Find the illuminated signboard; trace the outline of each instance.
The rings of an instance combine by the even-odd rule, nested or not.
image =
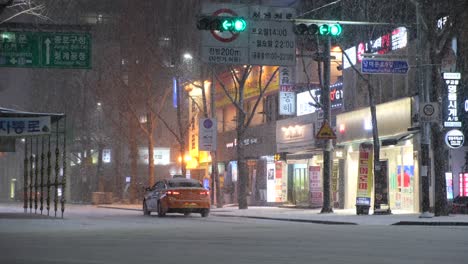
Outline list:
[[[348,68],[352,66],[350,65],[355,65],[357,60],[357,57],[356,46],[354,46],[346,50],[345,51],[346,55],[348,55],[348,58],[345,57],[347,56],[343,56],[343,69],[347,69]],[[349,61],[348,59],[349,57]]]
[[[102,156],[102,161],[105,163],[110,163],[111,161],[111,150],[109,149],[103,149]]]
[[[362,62],[362,54],[366,53],[377,54],[386,54],[393,51],[406,47],[408,42],[407,29],[404,27],[398,27],[391,32],[380,37],[367,43],[360,43],[356,46],[348,49],[344,52],[349,56],[354,65],[358,62]],[[351,66],[345,57],[343,55],[343,68],[345,69]],[[354,62],[351,58],[353,58],[356,57],[356,59]]]
[[[316,112],[317,109],[315,100],[313,98],[320,102],[320,98],[321,92],[320,88],[311,88],[310,93],[307,91],[296,94],[297,108],[297,116],[300,116]],[[333,109],[341,109],[343,105],[343,83],[339,82],[334,84],[330,86],[330,103],[331,101],[330,108]],[[311,96],[312,93],[313,99]]]
[[[459,85],[459,81],[461,77],[461,73],[449,73],[443,73],[443,78],[447,87],[447,95],[446,102],[444,108],[444,127],[461,127],[462,125],[458,115],[458,111],[457,106],[458,102],[457,97],[457,86]]]
[[[165,165],[170,164],[170,149],[168,148],[154,148],[153,150],[153,154],[154,164],[157,165]],[[144,147],[140,147],[138,150],[139,154],[139,163],[142,164],[149,164],[149,159],[148,148]]]
[[[408,38],[407,37],[407,29],[404,27],[400,27],[392,31],[391,42],[392,40],[391,47],[392,47],[391,50],[393,51],[406,47],[407,45]]]
[[[453,149],[459,148],[463,146],[464,140],[464,136],[463,132],[457,129],[453,129],[453,130],[448,131],[445,136],[445,141],[447,145],[448,146]]]
[[[446,183],[446,187],[447,199],[453,199],[454,195],[453,194],[453,177],[451,172],[446,172],[445,175]]]
[[[462,196],[468,196],[468,173],[460,173],[459,176],[459,195]]]

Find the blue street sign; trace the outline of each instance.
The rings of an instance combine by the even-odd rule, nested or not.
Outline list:
[[[393,60],[375,59],[363,58],[361,68],[362,73],[373,74],[407,74],[409,68],[407,60]]]

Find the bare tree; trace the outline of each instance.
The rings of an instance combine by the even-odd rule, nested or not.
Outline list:
[[[46,7],[45,3],[40,3],[36,0],[2,0],[0,3],[0,24],[13,20],[18,17],[25,15],[36,17],[43,20],[47,20],[48,19],[44,14]]]
[[[423,0],[419,1],[412,1],[421,7],[421,14],[423,37],[423,62],[425,62],[428,71],[426,83],[429,88],[431,102],[442,102],[442,98],[446,95],[446,87],[442,77],[441,71],[442,59],[446,56],[454,36],[459,36],[461,40],[466,39],[466,34],[468,18],[465,11],[468,6],[467,1],[454,1],[444,2],[428,0]],[[440,123],[431,125],[432,145],[434,156],[435,188],[435,203],[434,212],[435,216],[439,216],[448,215],[445,174],[448,168],[448,150],[443,141],[445,131]],[[459,56],[457,63],[458,68],[462,73],[463,78],[462,83],[466,83],[468,79],[466,72],[466,56]],[[438,27],[437,21],[446,19],[441,28]],[[466,48],[462,47],[460,55],[466,55]]]
[[[258,106],[270,84],[279,71],[279,67],[276,68],[267,79],[267,83],[262,83],[262,79],[264,72],[263,66],[254,66],[248,65],[244,67],[229,67],[229,71],[234,85],[234,90],[228,90],[225,83],[219,78],[218,74],[215,74],[217,80],[225,94],[229,99],[231,103],[235,106],[237,112],[236,119],[236,143],[237,141],[236,149],[239,179],[237,187],[238,187],[238,205],[239,209],[247,209],[248,207],[247,201],[249,180],[248,175],[248,170],[245,157],[243,144],[246,130],[248,129],[255,114]],[[257,90],[258,96],[256,97],[254,105],[250,112],[246,110],[245,99],[245,83],[255,67],[258,72],[258,80],[253,80],[253,82],[257,84]]]

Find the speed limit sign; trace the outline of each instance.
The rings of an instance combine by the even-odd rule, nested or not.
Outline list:
[[[438,122],[439,110],[439,104],[437,103],[424,103],[420,105],[420,109],[419,114],[421,123],[422,122]]]

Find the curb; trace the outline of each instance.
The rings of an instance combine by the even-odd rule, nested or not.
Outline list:
[[[301,219],[287,218],[269,217],[259,216],[237,215],[226,214],[211,212],[210,214],[214,216],[225,217],[234,217],[241,218],[260,219],[264,220],[285,221],[294,222],[309,223],[329,225],[359,225],[358,223],[352,222],[331,221],[323,220]],[[387,224],[389,225],[398,226],[396,225],[405,226],[468,226],[468,222],[443,222],[413,221],[399,221],[392,224]],[[131,208],[118,207],[102,205],[97,205],[98,208],[113,209],[133,211],[141,211],[141,209]]]
[[[270,217],[250,216],[236,215],[220,214],[212,213],[213,216],[226,217],[236,217],[241,218],[260,219],[265,220],[286,221],[292,222],[313,223],[318,224],[335,225],[358,225],[357,223],[349,222],[328,221],[318,220],[300,219],[282,218]]]
[[[468,226],[468,222],[429,222],[407,221],[402,221],[398,222],[391,225],[404,225],[413,226],[417,225],[434,226]]]
[[[97,205],[96,207],[100,208],[111,209],[125,210],[134,211],[141,211],[142,209],[131,208],[117,207],[109,206],[105,206]]]

